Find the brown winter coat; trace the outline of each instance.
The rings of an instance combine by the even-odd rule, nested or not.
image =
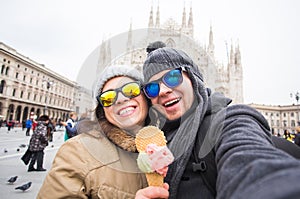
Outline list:
[[[84,133],[79,135],[69,140],[62,145],[56,155],[51,169],[47,175],[37,197],[38,199],[77,198],[99,198],[103,199],[108,198],[116,198],[120,199],[125,198],[134,198],[136,191],[147,186],[147,182],[144,174],[141,174],[136,163],[137,153],[128,152],[117,147],[106,138],[108,137],[102,136],[97,138],[88,134],[100,134],[96,132]]]

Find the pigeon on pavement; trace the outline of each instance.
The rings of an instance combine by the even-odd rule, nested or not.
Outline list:
[[[9,184],[12,184],[17,180],[18,176],[14,176],[10,178],[7,182],[9,182]]]
[[[33,182],[29,182],[27,183],[22,185],[15,188],[16,190],[19,189],[23,191],[23,192],[30,188],[30,187],[32,183]]]

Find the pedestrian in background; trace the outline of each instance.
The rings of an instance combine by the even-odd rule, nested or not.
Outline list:
[[[11,129],[13,124],[12,125],[12,121],[8,120],[7,125],[7,129],[9,133]]]
[[[14,129],[16,123],[13,119],[11,122],[11,129]]]
[[[37,122],[34,118],[32,124],[32,130],[34,131],[38,123]]]
[[[296,145],[300,146],[300,126],[299,126],[295,128],[297,129],[296,130],[294,142]]]
[[[47,127],[47,137],[49,142],[52,142],[53,140],[53,134],[55,127],[52,121],[52,119],[50,119],[48,124]]]
[[[26,127],[26,121],[24,120],[22,120],[22,130],[23,132]]]
[[[70,128],[74,128],[76,124],[77,117],[77,113],[76,112],[72,112],[71,111],[70,116],[66,123]],[[65,133],[65,141],[75,136],[77,134],[74,134],[66,128]]]
[[[292,142],[294,142],[294,135],[290,135],[292,134],[286,129],[284,131],[283,138],[284,138],[289,141]]]
[[[62,124],[66,129],[66,130],[68,133],[73,135],[73,137],[77,135],[78,135],[78,131],[77,130],[79,123],[80,122],[87,119],[91,119],[87,117],[89,116],[88,115],[87,113],[83,113],[78,121],[73,128],[69,126],[67,122],[61,122],[61,126]]]
[[[25,124],[26,130],[26,136],[30,136],[30,130],[32,127],[32,120],[31,119],[27,119]]]
[[[47,128],[49,121],[49,117],[46,115],[41,115],[37,121],[37,125],[31,137],[29,144],[29,149],[32,153],[32,155],[30,163],[28,168],[28,172],[37,171],[45,171],[47,170],[43,168],[44,150],[45,148],[48,144],[47,132]],[[36,162],[37,163],[37,167],[35,170],[34,166]]]

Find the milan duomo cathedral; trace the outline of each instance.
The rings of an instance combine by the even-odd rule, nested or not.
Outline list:
[[[142,70],[143,63],[147,55],[146,49],[148,44],[157,41],[161,41],[165,43],[167,47],[171,47],[180,49],[186,52],[196,63],[203,75],[206,85],[214,91],[220,92],[231,98],[234,103],[243,103],[243,71],[241,61],[241,54],[238,45],[234,47],[232,43],[228,53],[228,64],[224,66],[224,64],[216,62],[212,27],[210,27],[209,38],[208,45],[203,45],[195,40],[192,7],[190,7],[188,14],[186,11],[186,7],[183,8],[181,25],[171,18],[162,23],[161,24],[159,5],[155,13],[152,5],[149,16],[148,28],[144,29],[133,30],[131,22],[128,32],[123,33],[103,42],[99,47],[99,57],[97,69],[97,75],[102,71],[104,67],[114,64],[124,64],[132,66]]]

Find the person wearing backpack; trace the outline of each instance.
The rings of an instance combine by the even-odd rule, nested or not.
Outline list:
[[[31,137],[29,144],[29,150],[32,153],[31,160],[28,167],[28,172],[37,171],[47,171],[44,167],[43,169],[44,150],[48,144],[47,131],[47,127],[49,122],[49,118],[47,115],[43,115],[38,118],[37,125]],[[35,163],[37,163],[37,167],[35,169],[34,167]]]
[[[151,121],[162,129],[167,139],[167,144],[176,159],[170,166],[165,180],[170,186],[164,190],[169,192],[169,198],[268,198],[299,198],[300,192],[300,186],[298,182],[300,177],[300,162],[289,154],[275,147],[271,134],[270,128],[264,116],[251,107],[242,104],[230,105],[231,100],[220,93],[213,92],[205,85],[203,77],[198,67],[185,52],[172,48],[165,47],[154,50],[149,53],[143,66],[144,79],[146,83],[143,88],[145,94],[151,101],[152,105],[150,109]],[[162,188],[148,187],[138,191],[137,195],[147,198],[151,198],[151,192],[162,192]],[[273,188],[281,185],[279,191]]]

